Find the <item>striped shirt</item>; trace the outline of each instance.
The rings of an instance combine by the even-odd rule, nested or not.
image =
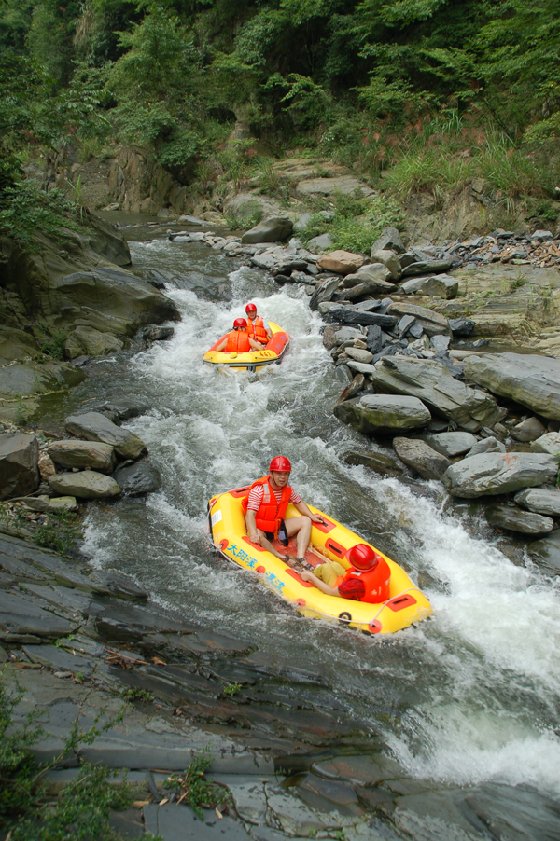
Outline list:
[[[249,492],[247,504],[247,510],[258,511],[259,508],[263,499],[264,491],[263,485],[257,485]],[[292,488],[289,503],[298,504],[303,501],[301,495]],[[282,489],[273,490],[273,492],[278,504],[280,504],[282,496]]]

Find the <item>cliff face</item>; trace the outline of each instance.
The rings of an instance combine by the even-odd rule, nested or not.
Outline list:
[[[96,356],[120,350],[142,325],[179,319],[178,313],[172,300],[126,268],[131,262],[128,245],[115,229],[93,216],[88,216],[88,226],[81,231],[65,230],[61,239],[53,240],[37,232],[33,248],[26,251],[12,239],[5,238],[0,241],[0,419],[14,420],[16,413],[29,417],[35,409],[37,395],[64,389],[84,376],[74,366],[60,360],[71,360],[81,356]]]

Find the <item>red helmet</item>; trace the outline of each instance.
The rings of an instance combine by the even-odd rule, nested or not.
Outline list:
[[[379,562],[380,557],[369,545],[363,544],[357,544],[350,549],[347,555],[348,560],[356,569],[364,571],[374,569]]]
[[[247,314],[251,312],[257,312],[257,306],[253,303],[248,303],[245,307],[245,311]]]
[[[280,455],[274,457],[271,461],[269,467],[269,472],[278,472],[291,473],[291,464],[288,458],[284,456]]]
[[[245,329],[247,328],[247,324],[246,319],[242,318],[236,318],[233,322],[233,328],[241,328]]]

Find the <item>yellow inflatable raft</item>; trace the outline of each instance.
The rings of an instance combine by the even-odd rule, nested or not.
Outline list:
[[[266,347],[261,350],[241,353],[221,352],[214,350],[223,337],[219,338],[214,344],[203,356],[203,361],[215,365],[246,369],[254,371],[266,365],[275,363],[279,364],[282,357],[287,349],[289,342],[289,336],[279,325],[272,322],[267,322],[273,334]]]
[[[246,534],[242,501],[248,491],[248,487],[230,490],[215,496],[207,503],[211,538],[215,546],[223,556],[259,576],[260,580],[284,599],[294,605],[305,616],[336,621],[370,634],[387,634],[396,632],[428,617],[432,611],[429,601],[397,563],[383,554],[391,571],[390,584],[390,598],[384,602],[375,604],[351,600],[325,594],[312,584],[304,581],[298,572],[263,548],[250,542]],[[325,560],[316,555],[313,548],[331,560],[340,559],[351,546],[365,542],[361,537],[310,504],[311,510],[324,518],[325,524],[313,524],[310,548],[305,559],[314,566]],[[281,552],[291,556],[296,556],[295,544],[291,541],[287,548],[279,543],[275,547]],[[289,504],[287,516],[300,516],[296,508]]]

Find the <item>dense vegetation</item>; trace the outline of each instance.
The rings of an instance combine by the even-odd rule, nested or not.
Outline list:
[[[309,149],[355,167],[374,185],[382,173],[384,188],[400,201],[419,191],[451,190],[481,176],[504,202],[532,201],[538,217],[555,219],[554,192],[560,181],[560,20],[554,0],[381,0],[53,0],[0,0],[0,228],[18,227],[30,216],[44,225],[50,221],[41,191],[65,155],[83,160],[101,154],[114,142],[143,145],[180,183],[213,189],[222,176],[235,179],[246,167],[260,165],[261,176],[268,174],[264,161],[288,148]],[[250,139],[232,146],[226,143],[237,117],[250,127]],[[43,155],[43,183],[22,189],[22,174],[32,172],[39,155]]]

